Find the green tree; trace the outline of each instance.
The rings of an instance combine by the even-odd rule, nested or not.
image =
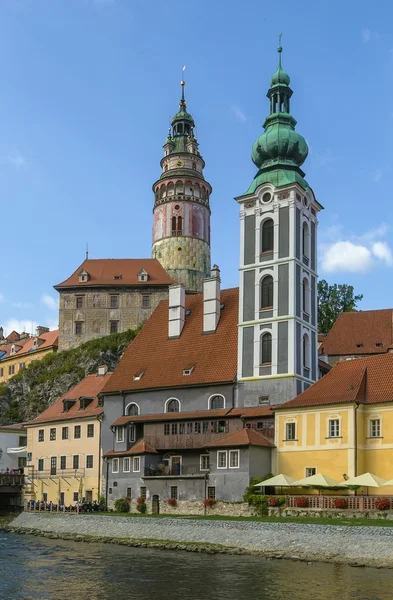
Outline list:
[[[337,284],[329,285],[327,281],[323,279],[318,282],[318,328],[320,333],[328,333],[336,320],[341,313],[356,310],[358,304],[363,298],[363,294],[355,295],[353,286],[345,284]]]

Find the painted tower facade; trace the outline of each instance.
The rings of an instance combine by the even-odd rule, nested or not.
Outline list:
[[[204,161],[199,151],[197,139],[194,133],[195,124],[192,116],[187,111],[184,92],[185,84],[182,80],[182,95],[178,113],[172,118],[172,125],[164,146],[164,156],[160,163],[162,170],[160,178],[152,187],[155,195],[152,257],[158,259],[171,278],[185,286],[188,291],[201,292],[203,288],[203,279],[210,276],[211,269],[210,252],[210,209],[209,200],[212,188],[203,175]]]
[[[291,80],[281,67],[282,49],[280,45],[278,70],[273,74],[267,96],[270,102],[270,113],[263,125],[265,131],[253,145],[252,160],[259,169],[250,187],[243,196],[236,198],[240,205],[241,242],[240,257],[240,286],[238,375],[240,400],[245,405],[282,403],[294,397],[312,384],[318,378],[317,332],[317,214],[322,207],[316,200],[313,192],[304,178],[305,174],[300,168],[307,157],[308,147],[303,137],[295,131],[296,121],[290,113],[290,100],[293,93],[289,86]]]

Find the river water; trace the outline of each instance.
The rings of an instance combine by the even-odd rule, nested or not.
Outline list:
[[[128,547],[105,544],[90,544],[18,535],[0,531],[0,600],[217,600],[335,600],[391,600],[393,596],[393,570],[358,568],[340,565],[273,560],[267,561],[258,557],[246,556],[213,555]]]

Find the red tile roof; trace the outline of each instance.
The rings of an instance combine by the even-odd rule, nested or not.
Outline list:
[[[383,355],[359,358],[341,361],[335,366],[322,378],[294,399],[284,404],[275,407],[276,411],[284,409],[311,406],[350,403],[355,402],[371,404],[389,402],[393,402],[393,354],[388,353]]]
[[[238,288],[221,291],[221,304],[225,305],[221,312],[221,316],[216,333],[203,335],[203,294],[186,296],[186,311],[191,311],[185,322],[181,336],[176,339],[168,339],[168,301],[161,302],[131,344],[127,348],[112,377],[103,390],[104,394],[122,391],[197,385],[212,383],[234,382],[237,370],[237,333],[238,311]],[[195,365],[190,375],[183,375],[183,370],[191,365]],[[138,380],[134,380],[134,376],[143,372],[143,376]]]
[[[386,353],[388,349],[393,344],[393,309],[385,309],[383,310],[377,310],[341,313],[330,331],[327,335],[319,349],[319,354],[325,354],[329,356],[346,355],[361,355]]]
[[[216,441],[208,443],[203,446],[206,448],[237,447],[242,446],[257,446],[274,447],[274,444],[258,432],[252,429],[245,428],[241,430],[233,433]]]
[[[13,430],[20,431],[25,430],[25,427],[26,423],[15,423],[17,424],[4,425],[0,425],[0,430]]]
[[[47,409],[32,421],[25,425],[32,426],[42,423],[75,419],[79,419],[96,416],[103,413],[103,408],[98,406],[98,395],[111,376],[111,372],[102,376],[94,375],[89,375],[72,388]],[[77,401],[81,398],[93,398],[92,402],[84,409],[80,410],[80,405]],[[67,412],[64,412],[63,400],[74,400],[76,401]]]
[[[19,335],[14,329],[6,338],[7,341],[11,343],[15,342],[19,340]]]
[[[146,454],[156,454],[157,452],[153,447],[142,439],[140,439],[130,448],[128,450],[124,451],[115,452],[113,449],[104,454],[103,456],[108,457],[124,456]]]
[[[170,285],[174,283],[157,259],[147,258],[143,259],[88,259],[83,262],[69,278],[54,287],[58,290],[64,288],[76,287],[109,286],[113,287],[136,286],[142,287]],[[138,282],[138,273],[143,269],[148,273],[148,280],[145,282]],[[84,282],[79,282],[79,272],[84,269],[89,275],[88,281]],[[121,279],[115,279],[115,277],[121,277]]]
[[[49,332],[43,333],[37,338],[40,342],[36,349],[34,346],[34,342],[37,337],[32,337],[20,339],[11,344],[5,344],[0,346],[0,361],[10,358],[19,357],[25,354],[30,353],[38,352],[46,348],[52,347],[57,348],[59,330],[54,330]],[[12,355],[11,353],[12,346],[15,346],[15,351]]]
[[[253,408],[220,409],[218,410],[209,410],[189,412],[185,411],[181,412],[173,412],[157,414],[152,414],[133,416],[120,416],[113,424],[113,426],[119,426],[124,425],[130,422],[155,422],[181,420],[218,418],[221,417],[230,418],[241,417],[246,418],[265,417],[274,415],[270,407],[267,407]]]

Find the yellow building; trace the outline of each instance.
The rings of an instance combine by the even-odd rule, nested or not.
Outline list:
[[[91,502],[99,499],[101,483],[101,464],[102,460],[101,445],[101,425],[103,410],[98,395],[111,375],[101,366],[97,375],[89,375],[34,420],[26,424],[27,434],[27,464],[26,473],[30,482],[25,491],[26,500],[30,499],[69,505],[84,501]]]
[[[339,363],[324,377],[291,401],[275,408],[275,434],[274,471],[298,479],[317,473],[322,473],[340,481],[366,472],[370,472],[387,480],[393,478],[393,353],[378,356],[344,361]],[[393,487],[369,488],[369,494],[393,494]]]
[[[27,367],[30,363],[36,360],[40,360],[49,353],[57,352],[58,342],[58,330],[51,331],[47,328],[43,327],[37,327],[37,332],[35,336],[30,336],[25,333],[19,334],[14,331],[6,338],[0,339],[0,383],[6,382],[15,375],[22,369]]]

